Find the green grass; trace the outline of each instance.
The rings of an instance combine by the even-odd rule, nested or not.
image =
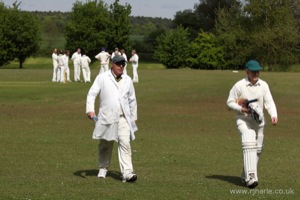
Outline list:
[[[300,91],[299,73],[273,73],[263,72],[260,76],[269,83],[279,112],[279,124],[275,128],[268,123],[265,133],[265,149],[259,164],[260,190],[294,190],[294,195],[264,194],[231,194],[230,190],[239,190],[250,191],[241,185],[239,177],[242,169],[242,157],[240,139],[235,126],[235,113],[228,111],[225,103],[230,89],[235,82],[245,76],[243,72],[235,73],[227,71],[173,70],[165,70],[158,64],[141,64],[139,68],[140,83],[135,85],[138,102],[138,126],[137,139],[132,143],[134,167],[138,176],[138,181],[133,184],[121,183],[116,148],[114,151],[109,176],[103,180],[97,179],[97,142],[92,139],[93,122],[87,119],[85,112],[85,103],[86,95],[91,85],[80,83],[59,84],[50,82],[53,68],[46,63],[37,69],[38,64],[28,64],[24,70],[12,69],[0,69],[0,125],[1,129],[0,140],[0,199],[160,199],[297,199],[299,195],[300,179],[299,169]],[[92,68],[93,80],[98,72],[96,64]],[[129,73],[131,76],[131,68],[129,64]]]

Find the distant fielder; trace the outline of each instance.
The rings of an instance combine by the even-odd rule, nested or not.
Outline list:
[[[244,167],[242,175],[242,178],[245,182],[247,187],[254,188],[258,185],[258,178],[257,167],[259,159],[263,149],[263,144],[265,121],[263,111],[264,106],[271,117],[271,121],[274,126],[278,123],[277,110],[267,83],[259,78],[260,71],[262,68],[257,61],[251,60],[246,63],[246,71],[247,77],[237,82],[230,91],[227,102],[227,106],[231,109],[237,111],[236,120],[237,128],[241,136],[241,140],[243,153]]]
[[[102,47],[101,50],[101,52],[94,57],[99,60],[100,60],[100,69],[99,73],[102,74],[100,73],[104,73],[104,72],[109,70],[109,63],[111,55],[107,52],[106,52],[104,47]]]
[[[138,67],[139,58],[136,52],[136,50],[132,50],[131,55],[132,53],[132,56],[129,61],[130,62],[132,63],[133,73],[133,83],[137,83],[139,82],[138,73],[137,71]]]

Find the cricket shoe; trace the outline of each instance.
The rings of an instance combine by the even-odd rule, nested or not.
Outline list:
[[[97,176],[99,178],[106,178],[107,173],[107,169],[103,168],[101,168],[100,167],[99,172]]]
[[[137,179],[137,175],[133,173],[129,173],[131,174],[127,174],[127,175],[123,177],[123,182],[135,182]]]
[[[247,187],[251,189],[252,189],[258,186],[258,180],[256,179],[254,174],[252,172],[250,175],[250,180],[246,182]]]

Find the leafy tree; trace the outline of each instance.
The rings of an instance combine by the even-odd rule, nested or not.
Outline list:
[[[168,68],[175,68],[184,67],[186,63],[186,59],[190,56],[190,46],[189,35],[188,30],[180,26],[174,30],[170,30],[165,34],[163,34],[157,38],[157,44],[156,49],[154,53],[154,58],[158,60],[164,65]]]
[[[96,54],[100,51],[101,46],[108,46],[109,37],[109,23],[110,25],[108,6],[102,1],[88,1],[84,3],[77,1],[73,4],[72,11],[70,17],[70,22],[66,25],[65,32],[66,44],[66,48],[75,51],[79,47],[81,47],[84,53],[89,56],[93,59]]]
[[[131,12],[131,7],[127,2],[124,6],[119,4],[119,0],[115,0],[115,2],[114,3],[110,5],[110,29],[109,34],[110,38],[109,43],[108,41],[109,46],[118,47],[122,47],[126,49],[130,48],[129,36],[130,32],[130,20],[129,16]]]
[[[94,56],[100,51],[100,47],[104,46],[113,49],[115,46],[128,48],[129,44],[129,36],[130,26],[129,15],[131,11],[130,5],[126,4],[125,6],[119,5],[119,0],[116,0],[113,4],[109,6],[105,4],[103,0],[97,1],[87,1],[84,3],[77,1],[73,4],[72,12],[70,18],[70,23],[66,27],[65,32],[65,36],[67,43],[66,45],[68,49],[75,50],[79,47],[81,47],[84,53],[91,57],[91,59],[94,59]]]
[[[224,48],[226,53],[225,57],[228,62],[227,65],[240,66],[248,59],[256,59],[263,63],[270,71],[280,65],[287,65],[297,62],[297,46],[299,43],[299,33],[296,22],[291,11],[291,5],[289,0],[267,0],[263,1],[259,0],[251,0],[246,2],[244,9],[240,9],[238,13],[238,9],[220,10],[218,13],[218,18],[216,28],[218,35],[224,42]]]
[[[1,40],[0,45],[0,49],[4,49],[1,52],[0,64],[8,63],[14,59],[17,58],[19,62],[19,67],[23,69],[23,64],[27,58],[31,56],[38,50],[39,46],[40,36],[39,27],[36,20],[34,18],[29,12],[24,12],[19,10],[20,3],[15,2],[12,8],[4,8],[2,3],[1,9],[4,11],[5,17],[1,16],[1,21],[3,22],[0,29],[0,38]]]
[[[192,44],[191,51],[191,57],[187,59],[187,60],[189,64],[192,68],[209,69],[224,69],[225,60],[224,59],[224,55],[225,53],[221,44],[217,37],[214,34],[205,32],[201,32],[196,39]]]

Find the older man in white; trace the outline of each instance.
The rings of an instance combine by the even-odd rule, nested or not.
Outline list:
[[[111,55],[107,52],[106,53],[104,46],[102,49],[101,47],[101,52],[94,57],[99,60],[100,60],[100,72],[99,72],[100,74],[106,72],[104,71],[108,71],[109,67],[109,63]]]
[[[89,118],[95,119],[95,99],[98,94],[100,103],[98,116],[93,134],[93,139],[99,139],[100,141],[98,148],[99,162],[99,171],[98,178],[105,178],[107,174],[107,170],[110,165],[114,141],[118,141],[118,153],[120,168],[123,178],[123,182],[133,182],[137,180],[137,176],[134,172],[132,162],[132,155],[130,141],[135,139],[134,133],[137,129],[135,122],[137,119],[137,105],[134,87],[131,78],[123,73],[125,62],[124,58],[121,56],[115,56],[112,60],[112,69],[97,76],[87,96],[86,108],[86,112]]]
[[[89,65],[91,62],[90,58],[84,54],[80,59],[80,64],[82,68],[82,72],[85,84],[86,83],[90,83],[91,82],[90,78],[91,80],[91,74]]]
[[[258,185],[257,164],[263,149],[263,144],[265,121],[263,113],[263,108],[265,107],[271,117],[271,121],[274,126],[278,123],[277,110],[268,85],[265,81],[259,79],[259,75],[262,68],[257,61],[251,60],[246,63],[246,69],[247,77],[237,82],[230,91],[227,101],[227,106],[231,109],[236,111],[236,120],[237,128],[241,136],[241,140],[243,152],[244,166],[242,177],[246,183],[246,186],[250,188],[254,188]],[[248,100],[254,100],[254,102],[249,104]]]
[[[79,48],[78,47],[77,52],[74,52],[71,58],[72,62],[73,60],[74,70],[74,81],[77,82],[81,82],[80,77],[80,65],[81,49]]]

